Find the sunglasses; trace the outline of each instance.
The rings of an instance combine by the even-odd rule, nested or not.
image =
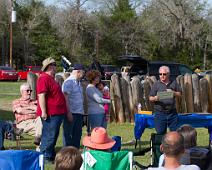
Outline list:
[[[51,66],[56,66],[56,63],[52,63]]]
[[[168,74],[166,73],[159,73],[160,76],[166,76]]]
[[[31,94],[32,90],[26,90],[28,94],[29,91]]]

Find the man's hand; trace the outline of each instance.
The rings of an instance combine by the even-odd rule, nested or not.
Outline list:
[[[159,101],[159,97],[158,96],[154,96],[154,101]]]
[[[47,118],[47,113],[42,112],[41,118],[44,120],[48,119]]]
[[[73,117],[71,112],[68,112],[67,114],[67,118],[69,122],[72,122],[73,121]]]
[[[171,89],[166,89],[167,92],[175,92]]]

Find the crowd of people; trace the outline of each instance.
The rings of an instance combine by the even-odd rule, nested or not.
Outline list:
[[[42,66],[42,72],[37,81],[36,90],[37,96],[37,100],[31,100],[31,94],[32,90],[29,84],[25,83],[20,86],[20,90],[21,98],[13,101],[13,112],[15,116],[17,129],[23,129],[23,132],[35,136],[34,144],[38,146],[40,151],[44,156],[46,162],[55,162],[56,169],[82,169],[83,159],[83,154],[79,152],[82,133],[84,109],[84,103],[83,88],[80,80],[85,76],[89,83],[86,89],[86,93],[88,109],[88,133],[82,140],[83,145],[92,150],[100,150],[108,152],[115,145],[116,141],[109,137],[106,130],[109,117],[109,108],[110,100],[109,89],[101,80],[101,73],[97,70],[90,70],[85,74],[84,68],[82,64],[75,64],[69,77],[63,82],[62,87],[55,81],[56,66],[56,62],[51,56],[43,61]],[[187,125],[178,129],[178,116],[175,104],[175,98],[181,96],[182,91],[177,82],[169,80],[170,68],[162,65],[159,69],[159,75],[160,79],[153,86],[149,95],[149,99],[154,105],[154,118],[155,128],[157,133],[163,135],[161,150],[163,154],[160,159],[159,168],[149,168],[149,170],[154,169],[162,169],[166,170],[171,169],[182,169],[199,170],[198,166],[190,164],[188,156],[192,148],[196,147],[196,141],[197,135],[195,129]],[[3,145],[4,135],[5,132],[13,133],[14,129],[11,125],[6,122],[0,121],[1,132],[0,137],[0,149],[4,149]],[[63,148],[56,154],[55,147],[59,134],[63,122]],[[161,99],[160,92],[168,92],[172,93],[168,97]],[[166,133],[169,126],[171,132]]]

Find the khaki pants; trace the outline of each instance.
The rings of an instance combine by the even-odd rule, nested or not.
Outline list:
[[[38,137],[41,137],[42,131],[42,122],[40,117],[35,118],[37,119],[31,119],[23,121],[17,124],[17,128],[21,128],[24,129],[24,133],[28,133],[30,135]]]

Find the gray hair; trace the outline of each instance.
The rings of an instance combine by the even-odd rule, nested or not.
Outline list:
[[[31,90],[31,86],[27,83],[23,83],[20,87],[20,92],[26,89],[26,88],[30,88]]]
[[[165,71],[168,73],[170,73],[170,68],[167,66],[161,66],[159,69],[159,73],[161,69],[167,70]]]

